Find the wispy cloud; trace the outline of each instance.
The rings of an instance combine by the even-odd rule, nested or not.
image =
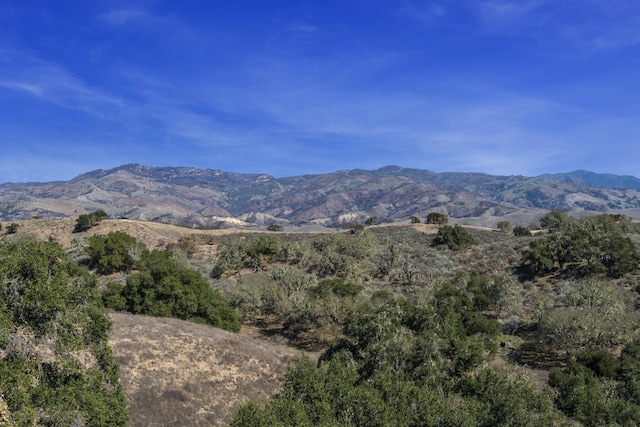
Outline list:
[[[548,0],[489,0],[483,1],[473,2],[482,22],[489,27],[496,29],[512,28],[517,25],[522,25],[524,21],[527,26],[538,25],[544,21],[541,16],[540,9]]]
[[[295,22],[287,29],[292,33],[302,35],[312,34],[317,32],[319,27],[305,23],[299,22]]]
[[[100,16],[106,22],[113,25],[121,26],[132,22],[144,20],[148,19],[149,15],[144,11],[140,9],[118,9],[116,10],[112,10]]]
[[[422,22],[430,25],[441,22],[447,15],[451,2],[447,0],[439,0],[428,2],[419,2],[410,0],[401,2],[399,7],[400,15],[406,18]]]
[[[30,140],[56,144],[69,135],[64,169],[85,171],[93,167],[110,167],[120,163],[178,164],[224,168],[229,170],[295,174],[392,164],[438,170],[468,170],[507,174],[529,174],[568,169],[562,165],[575,164],[577,169],[585,159],[597,159],[603,147],[609,148],[610,162],[631,163],[640,155],[638,148],[628,147],[626,154],[611,154],[640,137],[635,100],[629,94],[635,89],[632,70],[608,74],[588,73],[591,58],[638,43],[639,11],[630,1],[470,0],[375,2],[367,18],[330,22],[310,9],[287,9],[227,23],[195,19],[177,7],[160,9],[156,3],[109,9],[97,18],[95,33],[81,34],[96,37],[99,53],[87,56],[87,62],[26,47],[0,52],[0,90],[13,100],[25,100],[20,118],[27,122],[37,115],[52,120],[25,131],[4,120],[3,139],[17,144]],[[34,144],[29,165],[44,164],[56,155]],[[93,48],[93,43],[77,36],[76,45]],[[109,70],[93,74],[91,68],[107,65]],[[90,146],[100,146],[101,153],[88,152]]]
[[[90,87],[79,79],[73,76],[62,67],[18,52],[11,53],[10,66],[4,68],[0,73],[0,87],[27,93],[40,99],[67,108],[82,111],[103,118],[113,118],[118,115],[118,111],[123,105],[123,101],[118,97]]]
[[[521,37],[530,38],[549,44],[558,43],[559,39],[569,43],[578,48],[593,51],[636,45],[640,42],[640,36],[637,30],[640,26],[640,9],[634,0],[615,0],[603,2],[594,0],[557,2],[549,0],[481,0],[468,3],[486,32],[516,34]]]
[[[61,66],[19,53],[14,52],[11,61],[12,67],[0,71],[0,87],[27,94],[47,103],[88,114],[98,118],[133,126],[159,126],[177,137],[189,138],[193,140],[211,139],[221,141],[214,136],[220,132],[220,128],[213,117],[191,111],[184,103],[182,96],[176,94],[176,89],[170,84],[156,80],[155,87],[152,78],[145,79],[152,84],[139,85],[134,93],[134,97],[127,99],[110,92],[99,89],[72,75]],[[166,90],[173,91],[174,99],[166,94]]]
[[[201,38],[193,28],[176,17],[169,14],[159,14],[147,8],[133,6],[129,8],[115,9],[109,11],[99,16],[99,21],[109,26],[114,27],[117,31],[122,32],[126,31],[134,33],[141,33],[146,36],[151,35],[161,40],[164,48],[173,46],[183,49],[187,43],[193,48],[199,47],[202,42]]]

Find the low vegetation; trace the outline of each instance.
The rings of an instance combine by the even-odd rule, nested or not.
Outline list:
[[[161,317],[173,317],[198,323],[203,323],[236,332],[242,327],[240,318],[221,296],[197,270],[181,265],[175,260],[171,251],[148,250],[145,245],[137,241],[134,237],[122,232],[111,232],[107,236],[97,235],[90,237],[86,250],[91,257],[91,262],[100,274],[108,274],[118,271],[129,271],[135,266],[137,271],[127,276],[125,285],[115,282],[108,283],[102,295],[106,307],[116,310]]]
[[[636,385],[640,365],[639,262],[640,227],[621,215],[602,215],[576,219],[554,210],[527,227],[502,221],[494,230],[449,224],[446,214],[431,215],[424,224],[415,216],[403,225],[356,225],[330,233],[289,233],[281,231],[222,233],[185,229],[164,240],[151,241],[111,228],[108,234],[75,235],[68,249],[76,258],[72,261],[51,235],[46,242],[24,237],[27,230],[1,238],[1,259],[0,338],[3,372],[16,371],[15,376],[0,376],[0,405],[6,401],[11,420],[19,423],[107,425],[123,425],[127,418],[116,366],[105,339],[109,324],[103,309],[181,319],[238,332],[243,325],[262,339],[314,352],[320,359],[301,357],[291,364],[274,398],[247,403],[226,420],[236,426],[307,425],[478,425],[635,425],[640,423],[639,394]],[[86,376],[93,385],[81,387],[90,403],[58,401],[57,393],[68,389],[71,396]],[[164,384],[185,406],[190,392],[201,388]],[[61,361],[51,381],[33,380],[47,377],[52,354]],[[12,348],[35,356],[8,357]],[[93,355],[95,363],[86,364],[80,353]],[[107,417],[102,408],[108,404],[117,409]],[[65,383],[69,371],[80,383]],[[161,412],[175,424],[176,416]],[[20,348],[18,338],[30,344]]]
[[[637,248],[631,239],[622,233],[636,230],[634,225],[624,218],[608,215],[603,215],[576,220],[558,211],[554,211],[542,218],[542,222],[549,230],[549,234],[542,238],[531,241],[529,250],[523,253],[523,264],[528,267],[532,275],[539,276],[555,272],[567,276],[586,276],[603,273],[611,277],[620,277],[635,270],[640,259]]]
[[[470,232],[460,225],[450,226],[446,225],[439,229],[437,234],[432,243],[432,246],[445,245],[452,250],[458,250],[469,247],[477,243],[477,242]]]
[[[74,230],[76,232],[80,232],[85,231],[99,224],[103,219],[107,217],[107,213],[103,210],[99,210],[88,214],[83,214],[78,217],[76,221],[76,226]]]
[[[7,424],[24,425],[75,425],[124,426],[128,419],[125,398],[119,382],[118,367],[107,344],[107,338],[110,322],[102,307],[95,279],[87,270],[70,261],[59,245],[27,238],[0,240],[0,398],[6,405],[7,413],[3,415]]]

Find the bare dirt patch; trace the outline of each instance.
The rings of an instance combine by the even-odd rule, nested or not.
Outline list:
[[[157,318],[117,313],[110,313],[113,323],[109,343],[120,366],[121,381],[126,393],[131,419],[130,426],[225,426],[239,405],[249,400],[266,400],[281,387],[278,378],[283,375],[289,362],[301,353],[294,350],[270,344],[246,334],[234,334],[204,325],[200,325],[169,318]]]

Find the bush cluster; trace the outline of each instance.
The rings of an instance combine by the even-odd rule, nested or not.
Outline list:
[[[89,229],[94,226],[98,225],[103,219],[107,217],[107,213],[102,210],[100,210],[87,214],[83,214],[78,217],[76,221],[76,225],[74,231],[79,232],[85,231]]]
[[[89,237],[88,244],[85,248],[86,253],[90,256],[90,261],[100,274],[110,274],[116,272],[129,271],[133,268],[143,255],[148,252],[145,246],[139,242],[132,236],[120,231],[111,232],[107,235],[96,235]]]
[[[307,426],[324,425],[413,426],[463,425],[468,426],[512,425],[569,425],[554,407],[551,397],[539,389],[526,376],[502,376],[489,368],[480,368],[475,375],[469,375],[493,355],[497,347],[496,338],[500,328],[497,322],[475,313],[476,308],[471,298],[449,286],[436,291],[432,302],[417,305],[408,300],[381,293],[373,297],[371,304],[358,307],[347,319],[344,328],[344,338],[330,347],[315,365],[308,359],[300,359],[291,366],[284,379],[282,392],[265,405],[254,403],[245,404],[235,415],[231,425],[236,427],[245,426],[292,425]]]
[[[436,224],[443,225],[448,223],[449,219],[448,215],[440,213],[434,212],[430,212],[432,213],[429,213],[425,221],[426,224]]]
[[[108,308],[153,316],[172,317],[209,325],[236,332],[241,328],[240,318],[222,297],[198,271],[178,264],[169,252],[155,250],[144,252],[139,261],[139,271],[127,277],[125,286],[115,283],[110,283],[103,295],[104,303]]]
[[[477,243],[476,239],[471,235],[467,229],[459,225],[451,226],[445,225],[444,227],[440,228],[432,243],[432,246],[445,245],[452,250],[458,250],[472,246]]]
[[[550,371],[549,383],[556,391],[555,404],[566,414],[587,426],[614,425],[640,425],[640,341],[635,341],[624,347],[619,358],[604,350],[595,350],[582,353],[565,368],[555,368]]]
[[[554,211],[541,218],[542,227],[549,229],[550,233],[544,237],[531,241],[528,250],[522,254],[522,265],[528,268],[531,274],[535,276],[545,275],[556,270],[567,275],[576,276],[583,276],[602,273],[612,277],[619,277],[637,269],[640,259],[637,248],[631,239],[622,234],[633,229],[629,222],[622,217],[607,215],[584,218],[580,220],[574,219],[559,211]]]
[[[86,252],[90,255],[91,263],[101,275],[121,271],[129,272],[135,267],[137,272],[126,277],[126,286],[116,283],[109,283],[103,294],[103,301],[106,307],[137,314],[178,318],[214,326],[233,331],[239,331],[241,326],[240,318],[226,302],[218,291],[214,290],[204,276],[196,270],[179,264],[171,251],[148,250],[145,245],[126,233],[117,231],[104,235],[96,235],[89,238]],[[192,239],[181,239],[176,247],[185,249],[186,254],[193,243]]]
[[[102,307],[95,279],[88,271],[69,260],[62,248],[55,243],[26,238],[0,242],[0,361],[0,395],[7,405],[10,420],[17,425],[73,425],[124,426],[128,420],[125,397],[119,382],[118,368],[107,342],[107,333],[111,324]],[[73,355],[77,352],[84,352],[92,355],[95,360],[95,367],[83,367]]]

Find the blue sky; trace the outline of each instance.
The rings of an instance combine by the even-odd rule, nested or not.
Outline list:
[[[640,176],[640,3],[636,0],[438,0],[209,1],[83,0],[37,1],[0,0],[0,182],[66,180],[88,171],[132,163],[154,166],[186,166],[286,176],[356,168],[373,169],[391,164],[436,171],[474,171],[505,175],[533,175],[582,169]]]

